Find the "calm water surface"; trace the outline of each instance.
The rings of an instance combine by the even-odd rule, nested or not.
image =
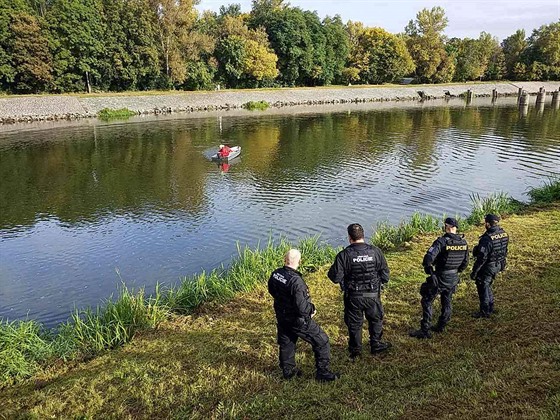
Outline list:
[[[175,284],[181,277],[228,263],[236,253],[236,242],[255,246],[270,235],[294,238],[320,233],[331,245],[344,245],[346,225],[351,222],[363,223],[369,236],[378,221],[397,222],[416,211],[434,214],[467,214],[470,209],[470,194],[503,190],[522,200],[528,187],[539,185],[544,177],[560,173],[560,113],[547,103],[543,111],[530,108],[527,116],[520,115],[514,101],[501,100],[496,104],[480,100],[469,106],[454,101],[446,106],[408,105],[404,108],[349,107],[338,111],[284,114],[256,113],[240,116],[152,119],[115,124],[83,123],[68,127],[0,131],[0,317],[38,319],[51,326],[67,317],[72,308],[95,305],[115,291],[122,280],[130,286],[144,286],[151,292],[156,282]],[[243,146],[242,156],[228,168],[221,168],[206,158],[221,141]]]

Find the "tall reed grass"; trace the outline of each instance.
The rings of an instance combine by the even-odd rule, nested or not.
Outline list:
[[[478,225],[482,223],[486,214],[496,214],[501,216],[514,213],[520,210],[524,205],[524,204],[514,199],[506,193],[501,192],[482,197],[476,193],[471,195],[472,207],[471,214],[466,219],[467,224],[472,225]]]
[[[434,216],[418,213],[414,213],[408,221],[403,221],[396,226],[391,225],[385,222],[382,222],[378,224],[372,237],[371,242],[382,250],[386,251],[394,249],[420,234],[441,231],[442,219]]]
[[[547,203],[551,203],[555,201],[560,201],[560,175],[555,177],[551,177],[540,187],[533,188],[528,191],[528,194],[533,204]]]
[[[0,322],[0,384],[7,384],[19,379],[33,375],[39,368],[41,363],[52,358],[54,353],[50,335],[42,328],[40,324],[34,321]]]

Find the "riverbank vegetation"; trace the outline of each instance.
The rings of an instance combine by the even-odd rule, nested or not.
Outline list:
[[[531,35],[519,30],[502,41],[483,31],[477,39],[448,38],[443,34],[448,22],[442,7],[421,10],[400,34],[392,34],[381,28],[369,28],[358,22],[343,23],[339,16],[320,18],[317,13],[291,6],[283,1],[255,0],[249,13],[243,13],[237,4],[221,7],[219,13],[196,11],[197,0],[182,1],[162,0],[0,0],[0,90],[8,93],[138,91],[158,89],[198,90],[292,86],[322,86],[334,84],[375,84],[399,82],[402,77],[409,76],[419,83],[441,83],[471,80],[558,80],[560,76],[559,21],[535,29]]]
[[[270,105],[268,102],[264,101],[249,101],[243,105],[244,108],[252,111],[254,110],[258,110],[262,111],[268,109]]]
[[[384,222],[378,224],[372,238],[372,243],[385,251],[394,250],[407,243],[420,234],[441,232],[442,220],[448,216],[444,215],[440,218],[426,214],[414,213],[409,219],[395,225]],[[478,194],[471,194],[472,207],[470,215],[464,218],[459,215],[450,215],[457,219],[462,231],[483,224],[484,216],[489,213],[504,215],[512,214],[521,210],[528,205],[514,199],[503,191],[482,197]],[[552,179],[542,187],[531,189],[532,204],[556,201],[560,199],[554,192],[560,183]]]
[[[104,120],[123,119],[127,119],[133,116],[137,115],[137,113],[126,108],[116,109],[104,108],[98,112],[97,117],[100,119]]]
[[[169,314],[154,327],[136,330],[132,342],[117,350],[101,353],[91,361],[87,358],[42,367],[33,373],[33,378],[0,390],[4,417],[42,418],[46,417],[191,418],[316,418],[364,417],[371,418],[435,418],[442,414],[464,418],[491,417],[554,418],[560,407],[560,344],[558,337],[560,313],[560,249],[557,244],[560,231],[560,208],[558,204],[536,203],[504,218],[502,224],[512,237],[507,271],[498,277],[495,287],[497,314],[491,319],[472,319],[469,314],[477,308],[476,287],[465,276],[455,296],[453,318],[445,333],[435,335],[430,341],[410,339],[407,335],[408,328],[417,328],[420,311],[418,288],[424,277],[420,261],[435,234],[416,236],[406,249],[386,254],[392,277],[383,299],[386,315],[385,338],[394,344],[394,349],[384,356],[365,355],[353,363],[346,356],[347,332],[342,320],[342,304],[338,288],[326,279],[325,264],[332,260],[334,250],[319,246],[315,239],[302,244],[307,279],[318,312],[317,319],[330,336],[334,369],[344,374],[336,384],[322,385],[313,381],[313,354],[309,346],[302,343],[298,346],[297,361],[304,372],[303,377],[290,381],[281,381],[277,361],[274,316],[265,284],[271,268],[278,264],[287,242],[275,247],[269,244],[261,251],[243,250],[230,275],[237,292],[218,293],[215,286],[197,286],[202,296],[217,298],[181,315]],[[12,323],[11,331],[17,331],[30,352],[42,357],[40,339],[49,342],[36,323]],[[483,228],[479,226],[466,232],[469,243],[474,244]],[[121,310],[135,305],[127,295],[128,304],[106,311],[123,318]],[[176,307],[190,307],[198,300],[180,299]],[[2,326],[2,360],[5,360],[6,327]],[[237,281],[241,277],[254,279],[250,285]],[[165,298],[155,306],[164,307]],[[141,295],[138,304],[147,300]],[[217,272],[214,276],[229,274]]]

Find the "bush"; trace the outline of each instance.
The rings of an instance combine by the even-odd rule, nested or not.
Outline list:
[[[137,113],[128,109],[129,108],[116,109],[104,108],[97,113],[98,118],[103,120],[122,119],[127,119],[133,116],[137,115]]]
[[[262,111],[267,109],[271,106],[268,102],[264,101],[250,101],[244,104],[243,103],[243,108],[253,111],[254,110],[260,110]]]

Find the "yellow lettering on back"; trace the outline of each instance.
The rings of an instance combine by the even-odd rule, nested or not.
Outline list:
[[[499,239],[503,238],[508,237],[508,234],[504,232],[504,233],[499,234],[495,235],[491,235],[490,238],[493,240]]]
[[[466,251],[467,249],[467,245],[462,245],[452,246],[448,245],[447,247],[446,245],[446,250],[451,251]]]

